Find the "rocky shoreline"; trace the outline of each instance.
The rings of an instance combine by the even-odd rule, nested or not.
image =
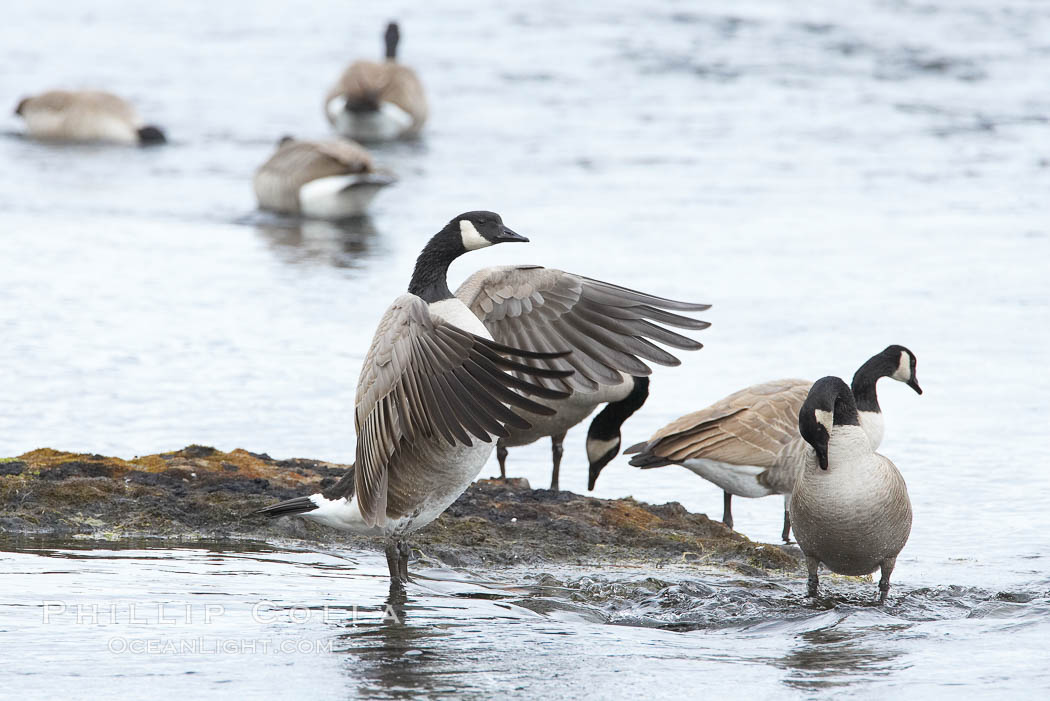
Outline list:
[[[241,449],[226,453],[204,446],[192,445],[179,451],[126,459],[39,449],[14,458],[0,459],[0,535],[75,536],[90,538],[166,538],[287,540],[376,549],[375,540],[354,537],[296,518],[269,519],[251,513],[260,507],[314,491],[336,481],[347,466],[308,459],[277,460]],[[524,479],[476,481],[439,519],[412,537],[412,544],[428,557],[452,566],[501,566],[552,563],[588,566],[638,564],[653,566],[719,564],[751,575],[771,570],[796,571],[801,565],[797,548],[756,543],[701,514],[690,513],[678,503],[651,505],[629,498],[610,500],[530,488]]]

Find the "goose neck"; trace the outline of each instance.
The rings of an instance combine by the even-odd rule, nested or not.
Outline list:
[[[417,295],[429,303],[454,297],[447,284],[447,274],[450,264],[465,251],[460,242],[451,240],[441,232],[430,240],[418,257],[410,283],[408,292]]]

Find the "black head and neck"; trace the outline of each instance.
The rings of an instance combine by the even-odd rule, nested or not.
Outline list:
[[[828,470],[828,447],[833,429],[837,426],[860,426],[858,411],[852,392],[841,378],[829,376],[821,379],[814,383],[799,413],[799,431],[804,440],[812,446],[816,453],[819,467],[824,470]]]
[[[159,127],[148,125],[138,129],[138,137],[140,145],[145,146],[157,145],[166,143],[167,139],[164,133]]]
[[[398,24],[392,21],[387,26],[384,37],[385,47],[385,57],[388,61],[392,61],[396,60],[396,54],[398,45],[400,38],[400,33]]]
[[[597,479],[602,470],[619,452],[621,444],[621,425],[646,402],[649,392],[649,377],[634,376],[632,390],[623,400],[609,403],[594,419],[589,427],[586,443],[586,447],[589,463],[589,473],[588,490],[593,490]]]
[[[529,242],[527,238],[516,233],[505,226],[497,213],[486,211],[465,212],[454,218],[428,242],[418,257],[408,290],[429,303],[452,298],[453,294],[447,286],[447,271],[451,263],[464,253],[500,243],[511,242]]]
[[[868,412],[881,412],[878,401],[876,387],[877,381],[883,377],[889,377],[906,384],[921,396],[922,390],[916,378],[916,356],[908,349],[899,345],[890,345],[880,353],[873,356],[858,369],[852,380],[852,391],[855,398],[858,410]]]

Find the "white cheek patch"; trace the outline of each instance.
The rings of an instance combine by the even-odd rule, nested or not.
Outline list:
[[[472,251],[492,245],[492,243],[483,237],[469,220],[460,220],[461,237],[464,248],[468,251]]]
[[[908,382],[911,378],[911,368],[910,357],[907,352],[901,350],[898,368],[891,377],[901,382]]]
[[[816,420],[827,430],[829,437],[832,432],[834,416],[832,412],[817,409],[814,413]]]
[[[601,440],[588,438],[586,442],[586,450],[589,462],[593,463],[606,455],[611,450],[618,450],[621,441],[617,438],[606,440]]]

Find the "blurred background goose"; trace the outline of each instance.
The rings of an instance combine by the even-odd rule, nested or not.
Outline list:
[[[786,495],[782,539],[789,542],[791,527],[788,505],[793,486],[811,450],[798,431],[797,415],[813,384],[803,379],[782,379],[751,386],[735,393],[706,408],[679,418],[656,432],[648,441],[631,446],[625,453],[639,453],[630,460],[631,465],[646,469],[678,464],[724,489],[723,523],[732,529],[731,499],[733,495],[754,498],[777,494]],[[908,348],[892,344],[862,364],[853,377],[852,385],[859,409],[860,422],[874,450],[882,442],[884,422],[877,396],[877,381],[886,376],[906,384],[919,394],[923,393],[915,375],[917,359]]]
[[[357,60],[347,68],[325,97],[325,113],[332,126],[346,137],[363,141],[383,141],[418,135],[426,120],[428,112],[427,103],[420,80],[412,69],[397,62],[397,51],[400,35],[398,23],[390,22],[385,33],[385,62]]]
[[[850,389],[839,377],[825,377],[814,383],[798,415],[800,434],[814,450],[795,483],[790,502],[790,512],[798,543],[807,560],[809,597],[818,595],[818,567],[821,562],[835,573],[855,576],[866,575],[881,567],[880,603],[886,599],[896,558],[908,540],[912,522],[912,511],[905,481],[891,460],[873,451],[868,434],[861,428],[857,405]]]
[[[527,416],[530,427],[511,427],[509,435],[498,439],[497,450],[501,477],[506,477],[507,447],[525,445],[545,437],[551,437],[553,464],[551,490],[558,490],[564,435],[605,402],[609,405],[592,421],[586,444],[589,463],[588,489],[592,489],[601,469],[620,451],[620,425],[646,401],[651,370],[644,360],[671,367],[681,362],[650,340],[683,350],[699,350],[702,344],[659,325],[695,330],[708,328],[709,323],[667,311],[703,311],[711,305],[675,301],[562,271],[534,265],[484,268],[467,279],[455,293],[484,324],[497,342],[532,351],[572,350],[571,356],[552,360],[526,361],[533,366],[575,371],[564,379],[538,378],[539,384],[572,392],[566,399],[537,401],[555,411],[550,416]]]
[[[15,114],[24,119],[29,137],[44,140],[82,142],[100,142],[136,145],[151,145],[165,143],[166,137],[162,130],[155,126],[145,124],[132,105],[116,95],[101,91],[77,91],[54,90],[25,98],[16,106]]]
[[[397,181],[392,173],[376,169],[368,152],[358,144],[342,140],[307,141],[284,137],[279,143],[276,151],[255,173],[253,184],[259,207],[265,210],[320,219],[337,220],[364,214],[368,205],[380,190]]]
[[[536,379],[559,380],[573,371],[519,363],[526,358],[538,364],[562,358],[566,351],[532,352],[494,342],[484,325],[448,290],[447,267],[463,253],[503,242],[529,241],[506,227],[497,213],[478,211],[459,215],[432,237],[418,257],[407,293],[397,297],[381,319],[362,367],[355,403],[355,426],[358,438],[354,465],[334,486],[320,493],[288,500],[260,510],[271,517],[297,514],[349,532],[384,537],[392,586],[408,581],[408,547],[404,537],[433,521],[471,484],[491,454],[493,437],[506,436],[508,426],[527,428],[529,423],[508,406],[535,414],[553,413],[525,395],[551,400],[566,397],[568,392],[534,384]]]

